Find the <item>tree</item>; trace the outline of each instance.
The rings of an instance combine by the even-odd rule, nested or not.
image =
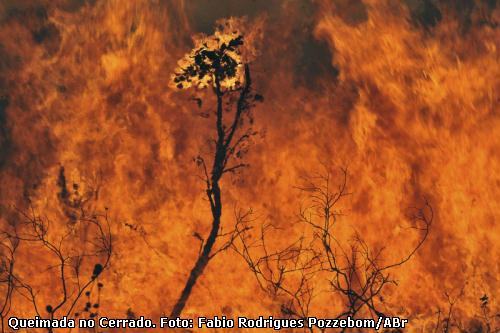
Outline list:
[[[60,191],[58,195],[60,205],[64,212],[64,217],[53,220],[44,215],[38,213],[31,202],[27,210],[16,209],[15,214],[10,215],[16,218],[10,225],[10,229],[1,232],[3,239],[2,246],[5,258],[2,263],[2,282],[6,284],[5,300],[1,310],[1,320],[5,317],[10,308],[14,291],[33,305],[33,310],[39,318],[53,319],[65,316],[69,318],[88,315],[91,319],[98,316],[99,298],[103,285],[99,280],[101,275],[109,266],[112,253],[112,238],[107,210],[102,214],[87,204],[89,198],[97,198],[98,187],[89,189],[87,197],[78,192],[79,184],[73,184],[73,191],[68,190],[63,168],[61,168],[58,180]],[[43,250],[49,263],[47,268],[35,266],[37,270],[31,274],[48,284],[36,286],[26,272],[14,272],[15,255],[22,247]],[[59,287],[52,289],[48,302],[40,296],[39,292],[46,288],[52,288],[51,282]],[[83,297],[88,298],[82,311],[76,309]],[[96,288],[97,298],[91,302],[92,292]],[[54,331],[48,327],[49,332]]]
[[[344,309],[336,315],[337,318],[354,317],[362,312],[377,318],[385,315],[380,308],[383,292],[386,285],[396,283],[389,273],[392,269],[409,261],[427,239],[433,217],[433,212],[431,207],[426,201],[423,208],[414,209],[409,217],[410,227],[419,234],[419,239],[402,259],[389,263],[384,263],[382,254],[384,249],[373,251],[357,232],[349,242],[339,238],[336,228],[343,211],[338,208],[339,203],[350,194],[347,190],[347,170],[342,169],[342,178],[338,186],[333,186],[331,173],[327,173],[305,179],[304,184],[298,189],[306,194],[307,201],[298,214],[298,222],[307,229],[299,239],[283,249],[271,250],[266,235],[273,225],[267,224],[261,228],[260,237],[254,238],[245,231],[239,234],[238,242],[233,244],[233,248],[243,257],[262,288],[273,296],[287,300],[281,305],[282,314],[292,317],[305,318],[311,315],[311,304],[317,295],[315,286],[321,285],[320,280],[325,280],[329,287],[329,292],[344,304]],[[240,229],[250,230],[244,219],[240,219]]]
[[[214,35],[199,41],[197,46],[180,62],[180,66],[173,76],[173,82],[178,89],[185,89],[194,86],[200,89],[209,88],[216,98],[214,130],[214,135],[211,139],[212,145],[212,152],[210,157],[198,155],[195,160],[203,175],[202,178],[205,184],[205,192],[211,209],[211,228],[206,240],[200,236],[202,247],[183,289],[171,312],[170,317],[178,317],[183,310],[194,286],[210,261],[215,255],[228,248],[235,237],[234,233],[222,234],[221,221],[223,210],[223,203],[221,189],[221,180],[225,174],[233,173],[247,166],[242,160],[247,151],[251,138],[256,134],[252,128],[252,117],[250,111],[256,102],[262,101],[262,96],[252,92],[252,84],[249,64],[244,62],[242,51],[244,40],[243,34],[230,28],[229,22],[223,26],[217,29]],[[226,236],[229,242],[224,243],[219,249],[214,248],[217,239]]]
[[[0,263],[0,291],[1,289],[0,308],[1,332],[5,332],[5,321],[12,308],[12,296],[18,286],[16,282],[15,267],[15,258],[17,250],[19,246],[19,240],[5,233],[2,233],[0,243],[1,252]]]

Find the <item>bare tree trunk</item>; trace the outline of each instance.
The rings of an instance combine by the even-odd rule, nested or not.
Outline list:
[[[184,288],[169,317],[179,317],[186,304],[194,286],[199,278],[202,274],[210,259],[210,254],[215,243],[220,226],[220,222],[222,207],[219,185],[215,184],[213,190],[213,196],[215,207],[215,212],[213,219],[211,231],[202,251],[190,273]]]
[[[229,159],[235,152],[238,145],[241,141],[241,138],[233,142],[234,135],[238,127],[243,113],[248,107],[246,100],[250,91],[251,83],[249,67],[245,65],[245,83],[240,93],[234,116],[228,128],[225,127],[223,119],[223,100],[224,94],[221,89],[220,81],[216,77],[214,91],[217,97],[216,127],[217,137],[214,158],[212,168],[210,174],[208,174],[204,159],[200,158],[205,173],[206,181],[206,194],[211,206],[212,220],[211,230],[202,250],[190,272],[188,279],[178,299],[171,312],[170,317],[179,317],[183,310],[194,286],[208,264],[213,255],[213,249],[219,233],[221,223],[222,207],[221,191],[219,183],[224,173],[245,165],[237,165],[236,167],[228,168],[227,163]]]
[[[217,136],[216,149],[210,179],[207,177],[207,188],[206,192],[211,206],[212,218],[212,223],[211,230],[203,249],[189,275],[188,279],[180,296],[173,308],[169,317],[179,317],[185,306],[194,286],[206,267],[210,259],[210,255],[218,234],[221,222],[222,208],[221,194],[219,181],[222,176],[226,154],[226,150],[224,145],[225,135],[223,124],[223,107],[222,109],[223,95],[220,89],[220,82],[216,80],[215,92],[217,96],[217,118],[216,122],[217,132]]]

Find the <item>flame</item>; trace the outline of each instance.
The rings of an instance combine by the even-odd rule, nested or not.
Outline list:
[[[383,255],[389,261],[404,255],[416,238],[405,226],[408,210],[427,199],[436,213],[429,238],[411,261],[391,272],[399,284],[389,289],[384,304],[388,312],[410,318],[410,331],[434,331],[438,310],[447,311],[450,298],[455,299],[455,317],[471,330],[481,312],[481,296],[488,295],[490,313],[498,312],[500,240],[498,231],[500,187],[500,123],[498,108],[500,82],[498,8],[479,1],[464,9],[444,2],[431,6],[429,1],[397,3],[386,0],[298,2],[277,1],[270,4],[230,4],[226,1],[177,2],[112,0],[108,1],[3,2],[0,6],[0,178],[0,218],[6,229],[22,222],[15,210],[28,211],[30,207],[53,223],[53,228],[63,234],[77,210],[61,203],[58,177],[63,166],[71,205],[109,214],[114,246],[110,267],[102,275],[101,315],[120,318],[133,314],[154,318],[170,312],[201,246],[195,234],[204,235],[209,231],[210,208],[204,197],[204,185],[192,157],[209,152],[207,141],[212,133],[211,99],[197,91],[179,93],[170,82],[180,59],[200,43],[207,42],[218,19],[247,16],[245,20],[233,18],[228,31],[244,31],[251,46],[244,55],[252,67],[254,85],[266,98],[253,115],[260,134],[246,158],[250,167],[223,180],[224,202],[223,223],[229,229],[236,207],[253,208],[259,221],[271,221],[284,229],[273,237],[277,249],[301,233],[295,223],[303,199],[296,189],[302,177],[336,166],[347,166],[350,197],[342,203],[341,234],[349,237],[356,230],[373,249],[387,248]],[[280,299],[274,299],[261,290],[242,259],[229,250],[214,258],[193,291],[186,309],[186,315],[280,315]],[[40,304],[53,303],[62,290],[55,275],[41,268],[56,264],[39,246],[25,246],[18,253],[19,272],[40,294]],[[328,317],[339,304],[329,293],[316,299],[316,315]],[[33,317],[32,304],[16,293],[10,315]]]

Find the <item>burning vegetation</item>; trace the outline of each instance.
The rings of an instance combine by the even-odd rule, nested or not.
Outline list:
[[[500,332],[500,260],[499,203],[500,194],[499,33],[500,7],[493,0],[217,1],[101,0],[19,1],[4,0],[0,2],[0,331],[9,333],[8,317],[35,318],[49,322],[56,318],[147,318],[224,316],[228,318],[269,316],[299,320],[311,317],[375,319],[396,316],[408,319],[407,332]],[[337,331],[329,328],[286,328],[282,331]],[[108,328],[101,331],[122,332],[125,328]],[[66,330],[46,328],[40,331],[58,332]]]

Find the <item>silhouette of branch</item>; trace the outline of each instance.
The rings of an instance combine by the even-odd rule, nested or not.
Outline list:
[[[28,212],[17,210],[21,218],[20,227],[21,231],[13,233],[5,232],[3,233],[20,244],[21,242],[41,245],[47,250],[50,256],[57,264],[49,267],[48,271],[55,269],[59,271],[56,275],[61,291],[55,305],[47,304],[45,308],[47,316],[41,315],[39,311],[39,302],[34,287],[28,283],[27,279],[11,273],[11,279],[18,287],[19,293],[33,304],[36,313],[41,317],[55,318],[59,312],[68,317],[72,315],[73,310],[84,293],[97,281],[102,273],[109,265],[112,252],[112,239],[107,211],[103,214],[83,214],[75,224],[70,226],[67,231],[62,232],[62,236],[58,233],[61,229],[52,232],[50,220],[37,214],[31,204]],[[83,271],[88,270],[91,259],[97,261],[93,266],[92,273],[85,277]],[[52,328],[47,330],[52,333]]]
[[[244,116],[250,117],[249,113],[254,101],[260,99],[251,93],[252,83],[249,64],[244,65],[237,59],[239,55],[238,47],[243,44],[243,36],[239,35],[213,49],[209,49],[206,44],[194,51],[189,65],[179,70],[174,79],[177,87],[182,89],[185,84],[188,85],[197,80],[199,85],[208,82],[212,83],[212,90],[217,100],[216,104],[215,139],[210,141],[214,143],[214,152],[211,158],[212,165],[210,169],[207,164],[208,159],[201,156],[195,158],[196,163],[201,169],[203,174],[202,178],[206,186],[205,191],[211,210],[211,228],[207,237],[203,237],[197,233],[196,237],[201,241],[201,249],[180,295],[173,307],[170,317],[179,317],[185,306],[194,286],[211,259],[218,254],[230,248],[234,241],[242,231],[237,224],[229,234],[222,233],[221,219],[223,211],[222,195],[220,182],[224,174],[233,173],[249,165],[245,163],[236,163],[229,166],[230,161],[234,159],[240,159],[246,151],[244,147],[254,133],[251,129],[243,130]],[[242,82],[237,81],[234,87],[222,87],[227,79],[237,79],[241,67],[243,71]],[[219,248],[215,248],[216,241],[224,237],[226,241]],[[224,105],[234,106],[234,112],[225,112]],[[233,104],[234,98],[236,94],[237,100]],[[224,119],[229,115],[230,119]]]
[[[12,296],[14,292],[19,286],[16,282],[14,270],[15,266],[15,258],[16,252],[19,246],[19,241],[5,233],[1,233],[2,238],[0,242],[0,251],[1,255],[0,270],[0,284],[2,291],[2,295],[0,307],[1,333],[5,332],[5,321],[12,308]]]
[[[317,284],[317,280],[326,277],[333,294],[339,295],[346,308],[336,316],[337,318],[354,317],[361,311],[366,311],[374,317],[385,316],[376,301],[381,296],[384,289],[388,284],[396,284],[395,280],[390,277],[389,272],[392,268],[403,265],[411,259],[426,240],[433,218],[433,210],[426,200],[424,207],[416,209],[410,216],[411,228],[421,234],[417,243],[403,258],[395,262],[383,264],[382,253],[384,248],[374,252],[357,232],[346,247],[337,237],[335,227],[343,213],[341,209],[337,208],[342,199],[351,194],[347,190],[347,169],[341,169],[340,184],[333,186],[331,173],[321,174],[305,178],[302,186],[297,187],[308,199],[305,206],[301,207],[298,214],[299,222],[307,226],[308,234],[302,236],[290,245],[281,250],[269,252],[266,236],[272,229],[272,225],[264,224],[261,229],[260,238],[256,242],[246,233],[239,234],[238,243],[233,248],[245,261],[256,277],[261,288],[275,297],[281,294],[287,295],[289,300],[282,305],[282,313],[302,318],[309,316],[310,304],[314,297],[313,286]]]

